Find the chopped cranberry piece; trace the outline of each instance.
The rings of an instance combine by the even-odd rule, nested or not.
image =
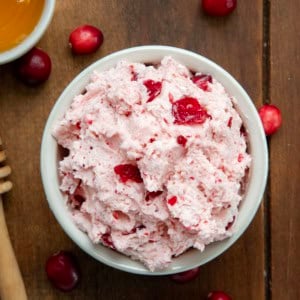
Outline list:
[[[232,119],[234,118],[230,117],[227,124],[227,125],[230,129],[232,125]]]
[[[129,232],[132,233],[136,233],[136,228],[131,228],[133,229]]]
[[[138,77],[138,73],[134,72],[133,71],[131,80],[133,81],[137,81]]]
[[[175,124],[180,124],[178,125],[187,124],[201,124],[205,122],[207,118],[211,118],[211,117],[207,112],[205,108],[201,106],[197,100],[197,99],[189,97],[185,97],[173,103],[172,108],[172,113],[175,119]]]
[[[133,113],[131,111],[127,111],[123,114],[127,117],[128,117]]]
[[[136,229],[141,230],[146,228],[146,226],[142,224],[138,226],[137,225]]]
[[[229,230],[232,226],[235,221],[235,216],[234,216],[232,221],[227,224],[225,228],[227,230]]]
[[[130,67],[131,71],[131,76],[132,74],[131,81],[137,81],[138,77],[138,73],[136,71],[135,73],[134,66],[131,65]]]
[[[168,201],[168,204],[172,206],[176,204],[177,200],[177,198],[178,197],[174,196],[172,197],[169,199],[168,199],[167,203]]]
[[[183,272],[171,275],[170,278],[174,281],[179,283],[183,283],[188,282],[192,280],[197,277],[200,271],[200,268],[199,267]]]
[[[115,247],[112,241],[111,235],[108,233],[104,233],[106,234],[103,234],[101,238],[103,245],[104,245],[113,249],[115,249]]]
[[[240,129],[240,133],[242,136],[247,137],[247,132],[244,126],[242,125]]]
[[[82,181],[80,180],[74,192],[74,193],[69,195],[69,199],[72,206],[76,209],[80,209],[81,206],[86,200],[85,196],[84,198],[84,193],[81,187],[81,185]]]
[[[59,150],[57,151],[59,151],[59,155],[63,158],[69,156],[70,152],[70,150],[61,146],[59,146]]]
[[[152,192],[147,192],[145,199],[147,201],[151,200],[152,199],[157,197],[163,193],[163,191],[154,191]]]
[[[115,210],[112,214],[115,219],[119,219],[119,213],[116,211]]]
[[[178,144],[183,146],[184,148],[187,142],[187,139],[183,136],[181,135],[177,137],[177,142]]]
[[[81,122],[78,121],[76,124],[76,128],[80,130],[81,128]]]
[[[242,162],[242,161],[244,157],[242,156],[244,155],[240,153],[238,156],[238,160],[237,158],[238,162]]]
[[[119,175],[121,182],[125,183],[129,180],[139,183],[143,182],[140,172],[137,166],[129,164],[125,164],[121,165],[118,165],[114,167],[114,172],[118,175]]]
[[[264,105],[259,109],[259,113],[265,132],[266,135],[271,135],[275,133],[278,130],[281,125],[282,121],[281,112],[275,105],[271,105],[268,104]]]
[[[72,200],[74,207],[79,209],[81,206],[85,201],[86,200],[84,196],[83,198],[83,196],[78,194],[75,194],[70,196],[72,199]]]
[[[152,101],[161,93],[162,83],[160,82],[156,82],[152,80],[147,80],[143,82],[143,83],[147,89],[148,94],[149,98],[148,98],[147,102],[151,102]]]
[[[132,228],[129,232],[122,232],[122,235],[127,235],[131,234],[136,233],[136,228]]]
[[[214,292],[210,292],[207,297],[208,300],[232,300],[232,298],[227,294],[221,291],[212,291]]]
[[[202,75],[195,75],[192,79],[192,80],[198,87],[204,91],[208,91],[208,87],[209,87],[208,83],[212,83],[212,76],[204,74],[200,74]]]
[[[79,281],[80,277],[80,273],[79,268],[75,259],[73,255],[66,251],[60,251],[54,254],[49,257],[46,263],[46,267],[45,267],[48,279],[53,285],[53,286],[62,291],[66,292],[71,290],[75,288]]]
[[[205,13],[212,16],[224,16],[228,15],[233,12],[237,5],[237,0],[202,0],[202,8]]]

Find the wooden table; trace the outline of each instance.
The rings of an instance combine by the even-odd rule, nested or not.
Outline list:
[[[300,200],[300,184],[299,127],[300,61],[299,0],[281,1],[246,0],[238,2],[238,8],[230,17],[222,19],[210,18],[201,13],[198,0],[179,1],[175,0],[76,0],[68,1],[58,0],[53,21],[39,44],[52,58],[53,70],[49,81],[36,88],[26,87],[14,78],[11,65],[0,66],[0,132],[7,149],[10,164],[14,171],[11,179],[14,183],[14,190],[4,199],[8,226],[30,299],[204,299],[208,291],[218,289],[228,291],[235,300],[284,299],[300,299],[300,287],[298,281],[300,277]],[[40,144],[44,125],[51,108],[62,91],[75,75],[91,63],[111,52],[133,46],[146,44],[163,44],[186,48],[204,55],[220,64],[238,79],[251,96],[257,107],[269,101],[281,107],[283,118],[283,128],[269,140],[270,160],[270,176],[263,203],[250,227],[235,245],[223,255],[202,267],[200,276],[189,284],[179,285],[164,277],[146,277],[129,274],[115,270],[95,261],[80,250],[64,233],[49,210],[42,187],[39,169]],[[46,278],[44,267],[47,256],[60,249],[72,250],[79,259],[83,274],[80,286],[69,294],[59,292],[52,288]],[[72,29],[84,23],[89,23],[100,27],[106,36],[102,49],[92,55],[79,57],[72,56],[68,47],[68,35]]]

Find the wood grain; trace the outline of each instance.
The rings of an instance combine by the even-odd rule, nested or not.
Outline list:
[[[209,18],[201,13],[198,0],[177,1],[173,0],[138,0],[110,0],[68,1],[58,0],[53,21],[39,45],[50,54],[53,64],[53,69],[50,79],[43,85],[33,89],[22,85],[12,74],[13,65],[0,66],[0,131],[7,147],[7,155],[14,172],[11,178],[15,186],[14,190],[6,197],[5,206],[8,225],[14,247],[15,248],[30,299],[198,299],[204,299],[209,290],[219,289],[228,291],[234,299],[264,299],[264,251],[263,214],[261,209],[243,237],[226,253],[202,268],[200,277],[186,285],[178,285],[163,277],[147,277],[128,274],[110,268],[93,260],[75,246],[58,225],[47,205],[40,180],[39,165],[40,143],[44,125],[51,109],[57,98],[69,81],[84,68],[104,55],[123,48],[146,44],[162,44],[186,48],[205,55],[220,64],[237,78],[246,89],[258,107],[262,102],[262,0],[243,1],[230,17],[222,19]],[[45,261],[50,254],[61,249],[72,250],[77,256],[83,272],[81,285],[69,294],[63,294],[52,288],[46,278],[44,267]],[[67,43],[69,32],[82,23],[90,23],[101,28],[105,36],[105,41],[101,49],[93,55],[77,57],[71,55]]]
[[[23,280],[20,271],[10,240],[5,219],[1,194],[0,195],[0,238],[1,242],[0,255],[0,263],[1,267],[0,272],[0,295],[1,299],[6,300],[14,299],[27,300],[27,298]]]
[[[299,19],[300,1],[292,0],[286,6],[281,0],[271,1],[270,27],[271,55],[270,59],[271,81],[270,97],[272,103],[280,107],[283,117],[283,126],[277,134],[272,137],[270,145],[271,153],[271,169],[270,174],[271,188],[270,192],[271,202],[271,224],[272,274],[272,300],[287,299],[300,299],[300,290],[299,286],[300,270],[299,260],[300,256],[300,184],[300,174],[299,170],[300,162],[299,150],[300,146],[299,129],[299,114],[300,104],[299,100],[300,88],[300,72],[299,68],[300,58],[300,44]]]

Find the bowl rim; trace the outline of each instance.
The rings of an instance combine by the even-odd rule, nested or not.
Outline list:
[[[0,65],[5,64],[14,60],[20,57],[34,47],[43,35],[49,25],[54,13],[56,0],[44,0],[44,5],[42,13],[39,20],[33,30],[21,43],[14,47],[10,49],[0,53]]]
[[[246,92],[238,82],[226,71],[222,67],[205,57],[201,55],[188,50],[169,46],[153,45],[139,46],[121,50],[108,55],[95,62],[81,72],[71,81],[58,98],[52,109],[45,126],[42,140],[40,161],[42,181],[49,207],[52,211],[58,222],[69,237],[85,252],[99,261],[114,268],[131,273],[145,275],[168,275],[185,271],[204,264],[214,259],[224,252],[238,240],[248,227],[253,219],[261,203],[266,185],[268,173],[268,151],[265,133],[256,109],[252,101]],[[167,53],[174,58],[181,57],[206,65],[215,72],[214,77],[225,86],[225,89],[228,90],[223,82],[226,81],[239,93],[241,100],[245,102],[248,115],[244,115],[243,122],[248,124],[256,133],[249,136],[257,145],[251,151],[257,155],[256,160],[251,167],[250,173],[256,171],[255,175],[249,183],[249,190],[242,201],[246,203],[246,199],[251,190],[253,199],[248,216],[243,222],[238,231],[234,233],[231,237],[219,242],[215,242],[207,246],[206,249],[215,245],[223,244],[214,254],[201,260],[185,266],[174,266],[174,261],[168,269],[151,272],[140,263],[135,262],[130,258],[126,256],[125,260],[130,260],[133,266],[129,266],[125,263],[115,260],[115,256],[110,256],[107,251],[115,252],[106,247],[99,245],[86,244],[82,239],[88,239],[85,233],[81,232],[72,221],[72,226],[65,217],[65,213],[60,213],[59,208],[59,201],[55,197],[57,196],[63,199],[62,194],[57,192],[58,186],[53,189],[53,181],[57,180],[57,168],[52,166],[49,157],[53,160],[53,155],[58,153],[51,153],[51,147],[54,147],[55,141],[51,134],[53,125],[58,119],[59,114],[63,115],[64,110],[61,106],[68,107],[79,90],[78,85],[82,81],[88,82],[89,75],[95,70],[106,64],[112,66],[121,59],[129,56],[134,57],[145,54],[143,53],[147,52],[155,53],[162,58]],[[183,254],[173,260],[175,261],[187,254]],[[52,172],[50,168],[55,169],[56,175]],[[222,75],[223,80],[219,80]],[[104,251],[104,257],[101,255]],[[101,248],[101,253],[98,252]]]

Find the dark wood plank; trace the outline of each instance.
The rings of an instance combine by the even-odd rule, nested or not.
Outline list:
[[[300,162],[299,150],[300,142],[298,125],[300,104],[299,100],[300,88],[300,72],[299,68],[300,58],[299,19],[300,1],[294,0],[284,3],[278,0],[271,1],[271,29],[270,33],[271,47],[271,83],[270,94],[271,102],[280,107],[283,115],[283,126],[277,134],[271,138],[271,170],[270,174],[271,186],[271,214],[272,278],[272,299],[300,299],[299,281],[300,275],[300,266],[299,262],[300,254],[300,174],[299,170]]]
[[[204,16],[199,10],[199,1],[193,0],[184,1],[168,0],[142,0],[104,1],[94,0],[84,1],[78,0],[68,1],[58,0],[54,19],[39,45],[51,54],[53,65],[53,71],[48,82],[42,86],[32,89],[24,86],[13,78],[11,65],[0,67],[0,131],[8,149],[9,162],[14,170],[12,178],[15,184],[13,192],[6,196],[5,206],[9,229],[25,280],[30,299],[197,299],[203,299],[210,289],[226,290],[236,299],[264,299],[264,253],[263,214],[261,209],[251,226],[239,241],[225,254],[202,268],[201,276],[191,283],[184,285],[176,285],[167,278],[156,278],[137,276],[114,270],[93,260],[77,248],[62,231],[49,210],[44,196],[39,173],[39,157],[40,143],[44,124],[55,101],[69,81],[87,65],[109,53],[127,47],[146,44],[165,44],[186,48],[200,53],[216,61],[234,75],[246,89],[257,105],[261,104],[262,92],[262,0],[242,1],[234,15],[224,19],[214,19]],[[68,295],[56,291],[49,285],[44,272],[44,265],[48,255],[60,249],[72,250],[78,256],[83,275],[80,287]],[[102,28],[105,35],[105,41],[101,50],[90,56],[74,57],[70,54],[67,44],[68,35],[71,30],[82,23],[91,23]]]

